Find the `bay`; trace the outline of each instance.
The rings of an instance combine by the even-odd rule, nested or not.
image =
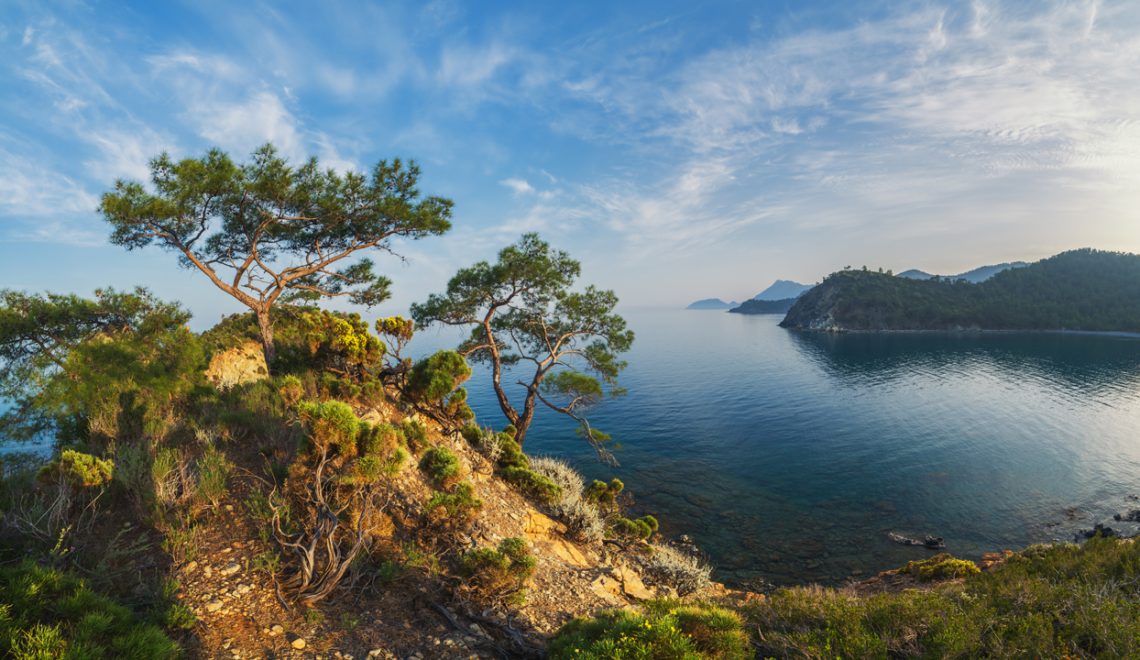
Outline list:
[[[1044,334],[803,334],[779,328],[779,315],[752,316],[683,310],[637,310],[624,313],[638,336],[621,379],[629,394],[598,406],[590,420],[620,441],[617,468],[600,465],[569,419],[542,411],[527,440],[527,452],[565,458],[590,478],[620,477],[634,496],[636,511],[658,516],[665,534],[689,534],[711,557],[720,578],[736,585],[760,579],[779,584],[840,583],[927,556],[928,551],[890,542],[886,532],[943,536],[950,553],[975,559],[984,552],[1065,539],[1127,507],[1140,508],[1130,497],[1140,496],[1140,339],[1119,336]],[[492,397],[486,370],[477,370],[468,386],[479,421],[501,427],[504,421]],[[444,345],[450,335],[429,332],[425,343]],[[1131,534],[1137,525],[1111,523]]]

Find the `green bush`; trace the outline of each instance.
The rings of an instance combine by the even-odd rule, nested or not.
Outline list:
[[[199,498],[216,508],[227,492],[227,485],[230,474],[233,468],[224,454],[212,447],[206,450],[197,462],[197,494]]]
[[[784,588],[772,593],[764,602],[747,608],[748,621],[761,633],[755,641],[763,657],[1140,657],[1140,543],[1097,538],[1080,547],[1070,545],[1036,546],[981,574],[970,570],[963,581],[944,582],[923,590],[914,589],[862,597],[851,593],[815,587]],[[951,573],[961,567],[939,560],[926,566],[947,566]]]
[[[373,424],[361,422],[358,429],[356,444],[356,452],[361,456],[385,457],[395,451],[405,439],[404,433],[399,429],[387,423]]]
[[[374,481],[383,476],[392,476],[398,473],[408,459],[408,454],[403,448],[397,447],[386,457],[371,455],[362,456],[357,459],[357,476],[367,481]]]
[[[498,456],[498,465],[503,468],[527,468],[529,465],[529,460],[522,451],[521,447],[514,439],[514,433],[508,433],[504,431],[496,435],[496,439],[499,447]]]
[[[435,446],[426,451],[421,460],[419,466],[430,478],[437,488],[447,488],[457,480],[460,472],[460,466],[457,456],[447,448],[442,446]]]
[[[909,562],[902,570],[924,581],[942,580],[954,578],[959,578],[979,573],[979,567],[972,561],[958,559],[947,553],[939,553],[927,559]]]
[[[278,393],[285,404],[291,407],[299,403],[305,394],[305,389],[302,380],[296,375],[290,374],[280,378],[278,384]]]
[[[552,639],[549,649],[549,657],[555,660],[566,658],[595,660],[648,659],[683,659],[712,658],[726,660],[742,660],[753,657],[749,641],[738,615],[726,609],[709,605],[683,605],[678,601],[657,601],[646,604],[643,614],[625,610],[606,610],[591,618],[578,618],[564,625]]]
[[[298,405],[298,412],[307,429],[308,449],[319,452],[325,450],[338,453],[343,456],[350,457],[356,454],[356,438],[360,423],[351,407],[340,401],[327,401],[319,402],[305,401]]]
[[[526,495],[542,503],[549,505],[556,503],[561,497],[561,488],[549,478],[541,475],[525,467],[512,467],[505,467],[501,473],[504,480],[513,485]]]
[[[477,548],[464,554],[461,561],[461,573],[467,579],[463,587],[478,600],[487,601],[504,599],[513,604],[520,604],[525,597],[524,586],[535,570],[536,560],[527,547],[523,539],[515,537],[505,539],[499,543],[498,548]]]
[[[614,477],[609,484],[595,479],[587,488],[585,494],[585,498],[590,502],[603,509],[612,509],[616,507],[617,502],[617,498],[624,489],[624,483],[620,480]]]
[[[410,396],[418,400],[438,406],[445,415],[460,420],[470,420],[475,416],[466,402],[467,392],[459,386],[471,376],[471,370],[464,357],[455,351],[440,351],[416,363],[408,374],[407,391]]]
[[[83,580],[56,570],[26,562],[19,565],[0,568],[0,655],[17,658],[174,658],[180,654],[178,646],[157,627],[137,620],[128,609],[92,591]],[[171,622],[180,624],[186,621],[184,614],[177,614]]]
[[[112,461],[70,449],[63,449],[55,459],[41,469],[40,476],[42,480],[54,482],[61,479],[75,488],[92,488],[105,486],[112,480],[114,466]]]
[[[482,505],[482,501],[474,495],[474,490],[471,484],[467,482],[459,482],[452,492],[435,492],[424,509],[429,518],[435,523],[457,528],[471,522]]]
[[[428,434],[426,426],[420,421],[416,419],[408,418],[401,423],[400,427],[408,446],[413,452],[417,453],[427,446],[428,442]]]
[[[648,540],[658,529],[658,521],[652,516],[646,516],[636,519],[630,519],[622,516],[618,516],[609,521],[609,532],[614,536],[619,538],[637,540]]]

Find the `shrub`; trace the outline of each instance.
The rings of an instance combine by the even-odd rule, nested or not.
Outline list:
[[[585,491],[585,497],[587,500],[603,509],[608,510],[616,509],[617,503],[617,498],[624,489],[624,483],[619,479],[613,478],[609,484],[595,479]]]
[[[454,351],[440,351],[414,364],[408,376],[407,385],[408,394],[416,399],[438,406],[445,415],[459,420],[470,420],[475,416],[466,402],[466,391],[459,386],[471,376],[471,370],[464,357]]]
[[[591,618],[578,618],[564,625],[552,639],[549,649],[549,657],[556,660],[564,658],[602,659],[619,658],[713,658],[727,660],[743,660],[752,656],[748,638],[737,615],[729,610],[709,605],[682,606],[679,601],[658,601],[647,604],[642,614],[624,610],[606,610]]]
[[[902,570],[924,581],[942,580],[963,577],[979,573],[979,567],[972,561],[958,559],[947,553],[939,553],[927,559],[909,562]]]
[[[471,484],[467,482],[459,482],[451,493],[441,492],[435,492],[425,507],[425,512],[433,523],[446,525],[451,528],[457,528],[470,523],[482,506],[482,501],[474,495],[474,490]]]
[[[223,453],[212,447],[206,450],[197,462],[197,494],[200,499],[210,503],[215,509],[227,492],[227,484],[232,466]]]
[[[310,449],[319,453],[323,451],[336,452],[346,457],[354,455],[356,451],[356,438],[360,422],[349,405],[336,401],[315,402],[307,401],[301,403],[298,408],[301,420],[308,428],[307,437]]]
[[[460,472],[460,466],[457,456],[447,448],[442,446],[436,446],[426,451],[420,462],[419,466],[430,478],[437,488],[447,488],[457,480]]]
[[[366,374],[378,366],[384,354],[384,346],[378,337],[370,333],[368,325],[355,313],[344,313],[315,309],[300,313],[299,327],[308,351],[308,356],[304,362],[311,368],[345,375],[353,384],[362,382]]]
[[[596,507],[584,500],[584,483],[582,477],[565,462],[551,458],[538,457],[530,460],[530,467],[534,472],[551,480],[560,488],[560,497],[550,505],[554,514],[559,517],[567,527],[568,532],[579,540],[592,543],[601,541],[604,535],[605,525]]]
[[[550,479],[524,467],[508,467],[502,470],[502,477],[526,495],[548,505],[557,502],[561,495],[561,488]]]
[[[497,454],[497,463],[500,467],[507,468],[529,468],[529,460],[522,451],[521,447],[514,439],[514,433],[508,433],[504,431],[495,436],[496,443],[498,447]]]
[[[407,418],[401,422],[400,428],[409,447],[412,451],[417,453],[428,445],[428,435],[426,426],[421,421],[411,418]]]
[[[609,521],[609,531],[616,537],[631,540],[639,540],[643,541],[648,539],[658,530],[658,524],[654,516],[646,516],[636,519],[630,519],[618,515]]]
[[[711,585],[712,566],[698,558],[669,546],[654,545],[647,561],[647,571],[650,577],[660,583],[673,588],[679,596],[687,596]]]
[[[112,461],[70,449],[63,449],[57,458],[41,469],[40,476],[42,480],[54,482],[60,480],[76,488],[92,488],[105,486],[111,481],[114,467]]]
[[[291,407],[299,403],[305,393],[304,386],[300,378],[295,375],[290,374],[285,376],[280,379],[278,387],[278,392],[282,400],[287,406]]]
[[[362,456],[369,456],[381,458],[389,455],[397,449],[405,437],[402,431],[389,424],[384,423],[372,424],[361,422],[358,429],[356,444],[356,453]]]
[[[397,447],[385,459],[375,455],[360,456],[357,460],[357,476],[367,481],[375,481],[383,476],[392,476],[398,473],[408,459],[408,453],[402,448]]]
[[[525,597],[523,587],[534,571],[536,562],[534,557],[529,551],[523,538],[506,538],[495,548],[477,548],[466,553],[461,559],[461,572],[467,580],[463,587],[477,599],[485,601],[504,599],[514,604],[519,604]]]
[[[179,647],[157,627],[137,620],[129,610],[92,591],[84,581],[60,571],[39,566],[29,561],[19,565],[0,568],[0,654],[17,658],[173,658],[179,655]],[[176,615],[175,623],[185,623],[185,615]]]

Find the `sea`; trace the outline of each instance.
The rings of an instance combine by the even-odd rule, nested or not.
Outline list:
[[[1136,524],[1113,522],[1112,514],[1140,507],[1140,337],[1112,335],[1047,333],[807,333],[779,328],[780,315],[742,315],[713,311],[642,309],[623,312],[637,337],[620,381],[629,393],[601,403],[588,415],[593,425],[613,435],[618,466],[601,464],[569,418],[542,409],[526,440],[527,453],[564,458],[589,478],[623,480],[635,512],[658,517],[664,537],[688,536],[709,556],[718,578],[732,585],[843,584],[929,555],[930,550],[894,543],[888,534],[943,537],[946,551],[967,558],[1041,542],[1070,541],[1099,522],[1131,535],[1139,531]],[[492,395],[487,369],[477,368],[467,387],[480,423],[499,427],[506,423]],[[446,345],[458,335],[428,329],[419,340],[419,351]]]

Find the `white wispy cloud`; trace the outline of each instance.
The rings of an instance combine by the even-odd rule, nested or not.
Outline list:
[[[535,189],[529,182],[524,179],[518,178],[507,178],[500,181],[499,183],[512,191],[516,195],[532,194],[535,193]]]

